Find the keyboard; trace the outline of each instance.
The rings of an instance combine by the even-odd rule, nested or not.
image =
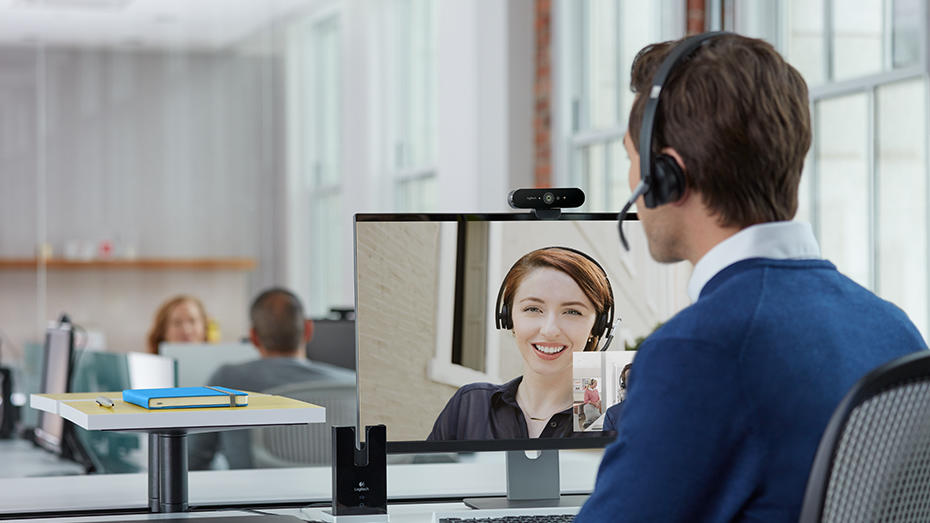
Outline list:
[[[472,518],[439,518],[436,523],[570,523],[574,521],[575,514],[551,514],[549,515],[533,515],[492,517],[486,518],[482,517]]]
[[[551,507],[549,508],[524,509],[472,510],[449,512],[437,512],[433,514],[433,523],[571,523],[581,507]]]

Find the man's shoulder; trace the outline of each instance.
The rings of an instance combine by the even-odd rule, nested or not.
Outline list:
[[[244,377],[248,377],[254,375],[255,369],[263,366],[261,358],[244,362],[223,364],[214,371],[208,379],[208,385],[213,385],[228,386],[227,383],[240,381]]]

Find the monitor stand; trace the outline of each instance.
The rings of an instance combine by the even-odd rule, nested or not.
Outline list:
[[[559,450],[544,450],[542,451],[508,451],[506,455],[507,473],[507,497],[467,498],[462,501],[468,506],[475,509],[539,508],[552,507],[572,507],[584,505],[588,495],[560,495]],[[531,457],[531,453],[537,457]]]

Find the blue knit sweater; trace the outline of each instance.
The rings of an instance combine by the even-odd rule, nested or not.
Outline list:
[[[791,521],[797,521],[811,464],[822,434],[836,405],[859,378],[882,363],[927,346],[904,312],[841,275],[831,263],[823,260],[778,260],[755,258],[735,263],[717,274],[705,285],[697,302],[679,313],[642,343],[631,371],[629,391],[616,441],[606,449],[592,496],[578,515],[578,521]]]

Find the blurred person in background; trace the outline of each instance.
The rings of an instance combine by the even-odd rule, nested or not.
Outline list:
[[[190,295],[178,295],[164,302],[157,310],[154,321],[147,338],[147,352],[157,355],[159,346],[162,342],[183,343],[203,343],[208,341],[208,328],[209,320],[204,306],[200,300]]]

